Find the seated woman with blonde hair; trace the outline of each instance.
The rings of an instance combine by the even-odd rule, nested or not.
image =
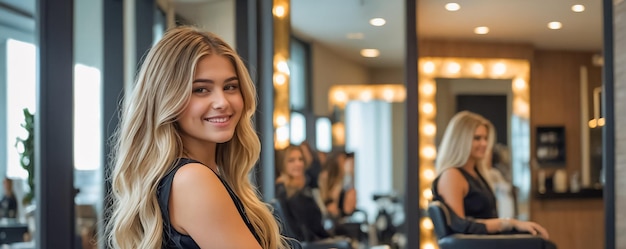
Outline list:
[[[304,154],[302,147],[291,145],[278,153],[277,161],[277,170],[281,173],[276,180],[276,197],[283,207],[289,228],[296,240],[303,241],[316,241],[330,237],[330,235],[324,228],[322,224],[323,215],[313,195],[311,187],[307,184],[306,171],[306,164]]]
[[[460,225],[451,227],[455,233],[478,234],[488,234],[512,232],[512,231],[525,232],[545,238],[549,237],[547,230],[537,223],[506,218],[502,219],[497,217],[496,200],[491,187],[485,178],[485,169],[488,152],[492,149],[495,138],[495,131],[492,123],[480,115],[467,111],[463,111],[456,114],[451,120],[443,136],[438,153],[436,163],[437,176],[433,183],[433,198],[446,204],[456,215],[464,220]]]

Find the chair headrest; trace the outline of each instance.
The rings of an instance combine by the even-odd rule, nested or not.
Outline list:
[[[451,223],[450,212],[449,208],[442,202],[438,201],[434,201],[429,204],[428,209],[428,213],[433,223],[436,236],[439,239],[443,238],[454,233],[451,228]]]

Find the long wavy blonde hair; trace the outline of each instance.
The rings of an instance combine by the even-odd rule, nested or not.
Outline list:
[[[467,111],[461,111],[454,116],[450,121],[444,133],[437,155],[435,165],[438,176],[447,169],[454,167],[461,167],[467,163],[471,153],[473,136],[477,128],[482,125],[486,127],[488,131],[488,140],[487,151],[491,152],[495,139],[495,133],[494,128],[490,121],[478,114]],[[487,156],[477,162],[477,168],[484,177],[485,175],[488,160]]]
[[[220,173],[234,190],[244,204],[248,217],[259,236],[261,245],[263,249],[287,248],[285,241],[279,232],[279,227],[268,206],[259,199],[257,190],[251,183],[248,177],[260,154],[260,142],[251,120],[256,108],[256,91],[245,65],[233,49],[221,39],[212,33],[200,31],[192,27],[177,27],[167,32],[162,39],[148,53],[138,74],[135,86],[131,95],[126,99],[119,126],[115,136],[114,167],[112,174],[112,207],[110,211],[111,219],[108,225],[108,243],[113,248],[128,249],[161,248],[163,244],[163,218],[157,199],[157,187],[159,182],[173,166],[176,159],[183,156],[183,147],[181,138],[175,126],[178,117],[189,102],[192,89],[192,83],[196,66],[201,57],[213,54],[227,57],[234,65],[241,87],[241,92],[244,102],[244,110],[231,141],[217,145],[216,154],[216,162],[220,167]]]

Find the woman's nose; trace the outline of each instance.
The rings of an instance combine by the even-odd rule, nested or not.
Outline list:
[[[224,91],[218,90],[219,91],[215,91],[211,99],[211,104],[214,109],[219,109],[217,110],[225,109],[228,104]]]

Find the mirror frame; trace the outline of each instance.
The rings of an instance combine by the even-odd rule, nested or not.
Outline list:
[[[528,60],[514,59],[472,58],[439,57],[422,57],[418,59],[419,70],[419,116],[420,140],[419,138],[420,177],[419,200],[421,209],[425,210],[432,197],[431,185],[436,176],[435,161],[437,150],[435,140],[437,132],[436,120],[436,78],[456,79],[461,78],[486,79],[500,79],[511,80],[512,98],[512,114],[527,120],[530,118],[530,100],[529,95],[530,64]],[[425,217],[421,220],[422,227],[421,236],[424,240],[421,244],[426,245],[430,243],[436,244],[432,222],[429,218]]]

